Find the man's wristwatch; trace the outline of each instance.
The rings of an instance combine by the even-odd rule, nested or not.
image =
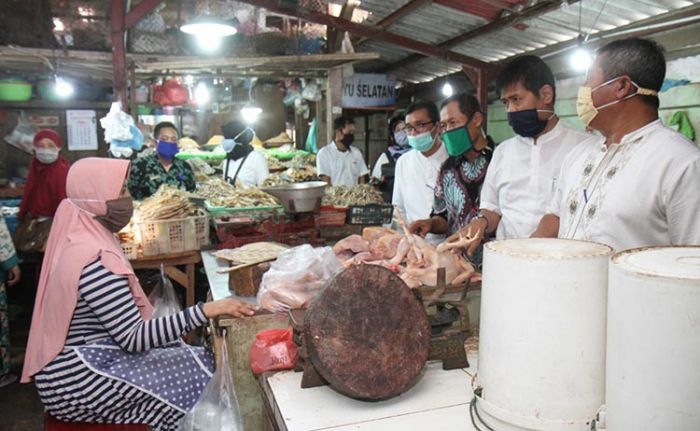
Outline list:
[[[489,223],[488,219],[483,213],[479,212],[474,218],[475,219],[481,219],[485,220],[486,224],[484,231],[485,234],[488,233]]]

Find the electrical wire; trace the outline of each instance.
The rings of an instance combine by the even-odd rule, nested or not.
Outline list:
[[[476,424],[476,419],[478,419],[479,423],[489,431],[496,431],[486,423],[480,415],[477,408],[476,403],[477,399],[475,395],[471,401],[469,407],[470,417],[473,427],[478,431],[484,431]],[[475,420],[475,415],[477,416]]]
[[[595,28],[596,24],[597,26],[598,21],[601,16],[604,9],[608,1],[609,0],[605,0],[601,8],[592,25],[589,31],[586,35],[584,39],[584,43],[588,41],[588,39]]]

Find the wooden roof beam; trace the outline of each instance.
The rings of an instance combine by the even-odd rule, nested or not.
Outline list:
[[[243,3],[249,4],[264,8],[272,12],[299,18],[319,24],[336,27],[353,34],[399,46],[407,50],[421,54],[425,56],[435,57],[445,60],[459,63],[474,68],[490,69],[492,65],[488,63],[474,58],[399,35],[381,30],[371,26],[356,23],[327,14],[302,8],[286,6],[275,0],[239,0]]]
[[[392,25],[406,16],[422,8],[431,4],[434,0],[410,0],[410,1],[376,23],[374,26],[379,29],[386,30]],[[368,40],[366,37],[361,37],[356,43],[358,46]]]
[[[565,2],[571,4],[580,0],[547,0],[540,2],[529,8],[524,9],[518,13],[512,13],[506,16],[447,40],[437,45],[437,48],[448,49],[472,39],[504,28],[514,24],[517,20],[530,19],[557,9]],[[419,54],[414,54],[403,59],[384,68],[383,71],[400,68],[425,57]]]

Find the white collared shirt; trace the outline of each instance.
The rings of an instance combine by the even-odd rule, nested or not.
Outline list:
[[[442,143],[438,150],[429,157],[424,156],[419,150],[410,150],[399,158],[396,164],[392,204],[398,207],[408,223],[429,218],[431,213],[434,200],[434,192],[439,172],[442,165],[448,158],[448,154]]]
[[[553,129],[536,139],[516,136],[503,142],[496,147],[482,187],[480,199],[480,208],[490,210],[499,214],[501,218],[496,234],[496,239],[527,238],[534,232],[546,210],[554,192],[561,167],[564,159],[570,151],[580,143],[590,138],[591,135],[565,127],[560,119]]]
[[[244,157],[234,160],[225,160],[223,167],[226,176],[226,165],[228,165],[228,177],[232,180],[242,162],[243,164],[237,178],[240,179],[245,187],[255,187],[261,185],[269,175],[269,170],[267,161],[264,155],[256,150],[252,150],[243,163]]]
[[[344,152],[339,151],[334,141],[319,150],[316,157],[317,172],[319,176],[324,175],[330,177],[332,186],[344,185],[351,187],[358,184],[359,177],[366,175],[369,171],[360,150],[354,146],[350,146],[349,150]]]
[[[682,135],[662,125],[659,119],[625,136],[620,143],[606,146],[604,138],[596,137],[575,149],[566,159],[557,190],[547,210],[560,217],[559,237],[594,241],[609,245],[616,250],[657,245],[700,244],[700,149]]]

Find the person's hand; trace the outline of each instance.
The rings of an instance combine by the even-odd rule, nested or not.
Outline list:
[[[432,226],[432,219],[425,219],[423,220],[419,220],[412,223],[411,224],[408,229],[410,233],[424,237],[431,232]]]
[[[8,276],[8,280],[7,282],[8,286],[13,286],[19,283],[21,277],[21,273],[20,269],[18,265],[15,265],[14,267],[10,269]]]
[[[254,305],[250,304],[231,298],[222,299],[206,303],[203,306],[203,310],[206,316],[211,319],[224,315],[228,315],[239,318],[246,316],[252,316],[258,308]]]
[[[484,236],[487,225],[487,221],[483,218],[479,217],[480,218],[475,218],[464,228],[447,238],[446,242],[457,242],[464,238],[474,239],[470,243],[466,250],[468,256],[472,256],[476,250],[483,241]],[[456,248],[451,250],[456,253],[461,253],[465,250]]]

